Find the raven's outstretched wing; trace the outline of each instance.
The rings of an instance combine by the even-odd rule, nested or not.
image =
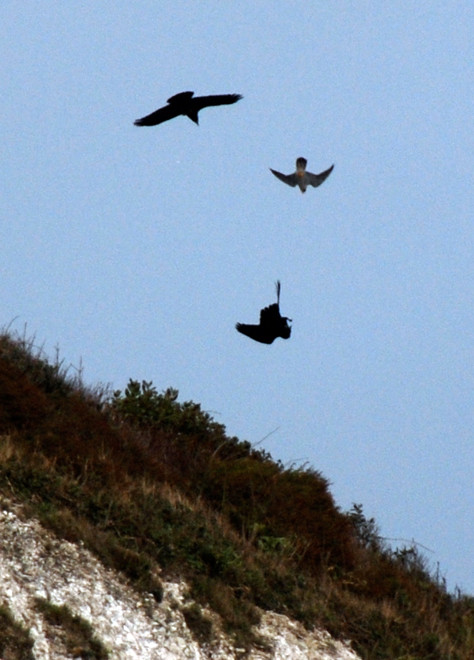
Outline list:
[[[269,168],[272,173],[279,179],[289,185],[293,187],[297,185],[298,180],[296,174],[297,173],[289,174],[291,175],[286,175],[274,170],[271,168]]]
[[[269,334],[267,329],[262,327],[261,325],[253,325],[247,324],[237,323],[235,327],[241,333],[261,343],[270,344],[273,342],[277,335]]]
[[[317,187],[322,184],[331,173],[334,167],[333,164],[330,168],[319,174],[315,174],[308,172],[306,173],[308,178],[308,183],[314,187]]]
[[[280,323],[281,317],[278,303],[274,303],[264,308],[260,312],[260,325],[268,329],[274,327]]]
[[[227,94],[223,95],[211,95],[205,96],[195,97],[192,101],[194,108],[198,111],[205,107],[222,105],[235,103],[244,97],[239,94]]]
[[[139,126],[154,126],[169,120],[181,114],[181,110],[179,106],[176,106],[172,104],[169,104],[140,119],[137,119],[134,123],[134,125]]]

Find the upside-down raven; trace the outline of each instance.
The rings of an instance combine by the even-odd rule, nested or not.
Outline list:
[[[277,298],[277,302],[272,304],[267,307],[262,309],[260,313],[260,325],[254,325],[237,323],[235,327],[241,333],[261,343],[270,344],[278,337],[285,339],[289,338],[291,334],[291,326],[288,325],[288,321],[293,321],[287,317],[281,317],[279,308],[280,290],[281,286],[278,280],[276,284]]]
[[[194,92],[190,91],[186,91],[177,94],[171,97],[167,101],[167,105],[140,119],[138,119],[133,123],[137,126],[154,126],[169,120],[180,115],[184,115],[188,117],[197,124],[199,124],[198,116],[198,112],[205,107],[232,104],[243,98],[238,94],[213,95],[197,97],[193,97]]]
[[[300,156],[296,161],[296,170],[293,174],[287,175],[281,173],[270,168],[271,172],[282,181],[291,186],[294,187],[298,185],[302,193],[304,193],[308,185],[312,185],[313,187],[317,187],[322,184],[332,171],[335,165],[333,165],[325,171],[319,174],[314,174],[306,171],[307,160]]]

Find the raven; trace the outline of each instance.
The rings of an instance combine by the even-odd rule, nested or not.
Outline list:
[[[288,325],[288,321],[293,321],[287,317],[281,317],[279,308],[280,290],[281,286],[279,280],[276,284],[277,298],[277,302],[270,305],[260,311],[260,325],[254,325],[237,323],[235,327],[241,333],[261,343],[270,344],[278,337],[285,339],[289,338],[291,334],[291,326]]]
[[[300,156],[296,161],[296,172],[292,174],[288,175],[283,174],[270,168],[270,171],[278,178],[282,181],[293,187],[298,185],[302,193],[304,193],[308,185],[312,185],[313,187],[317,187],[322,184],[332,171],[334,167],[333,164],[330,168],[319,174],[314,174],[306,171],[307,160]]]
[[[190,91],[186,91],[177,94],[171,97],[167,101],[167,105],[140,119],[138,119],[133,123],[137,126],[154,126],[169,120],[180,115],[184,115],[188,117],[197,124],[199,124],[198,116],[198,112],[202,109],[209,106],[215,106],[234,103],[241,99],[242,95],[236,94],[213,95],[197,97],[193,97],[194,92]]]

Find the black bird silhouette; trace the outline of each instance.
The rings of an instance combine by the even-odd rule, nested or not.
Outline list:
[[[194,91],[186,91],[177,94],[171,97],[167,101],[167,105],[140,119],[138,119],[133,123],[137,126],[154,126],[169,120],[180,115],[184,115],[188,117],[197,124],[199,124],[198,116],[198,112],[206,107],[232,104],[240,100],[242,96],[238,94],[212,95],[197,97],[193,97]]]
[[[279,280],[276,284],[277,298],[277,302],[272,304],[267,307],[262,309],[260,313],[260,325],[254,325],[237,323],[235,327],[241,333],[261,343],[270,344],[278,337],[285,339],[289,338],[291,334],[291,326],[288,325],[288,321],[293,321],[287,317],[281,317],[279,308],[280,292],[281,286]]]
[[[304,193],[308,185],[315,187],[317,187],[323,183],[333,170],[334,165],[323,172],[318,174],[314,174],[306,171],[307,160],[300,156],[296,161],[296,171],[292,174],[286,175],[270,168],[270,171],[280,180],[293,187],[298,185],[302,193]]]

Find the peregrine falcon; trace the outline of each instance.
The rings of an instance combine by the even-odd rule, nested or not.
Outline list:
[[[167,105],[140,119],[138,119],[133,123],[137,126],[154,126],[169,120],[180,115],[184,115],[188,117],[197,124],[199,124],[198,116],[198,112],[205,107],[222,105],[227,104],[232,104],[240,100],[242,96],[238,94],[212,95],[197,97],[193,97],[194,92],[190,91],[186,91],[177,94],[171,97],[167,101]]]
[[[333,164],[330,168],[319,174],[314,174],[307,171],[306,170],[307,159],[300,157],[296,161],[296,171],[292,174],[286,175],[274,170],[270,168],[270,171],[280,180],[293,187],[298,185],[302,193],[304,193],[308,185],[315,187],[317,187],[322,184],[332,171],[334,167]]]
[[[288,321],[293,321],[287,317],[281,317],[279,308],[280,290],[281,286],[278,280],[276,284],[277,298],[277,302],[272,304],[267,307],[262,309],[260,313],[260,321],[259,325],[253,325],[237,323],[235,327],[241,333],[261,343],[270,344],[278,337],[285,339],[289,338],[291,334],[291,326],[288,325]]]

